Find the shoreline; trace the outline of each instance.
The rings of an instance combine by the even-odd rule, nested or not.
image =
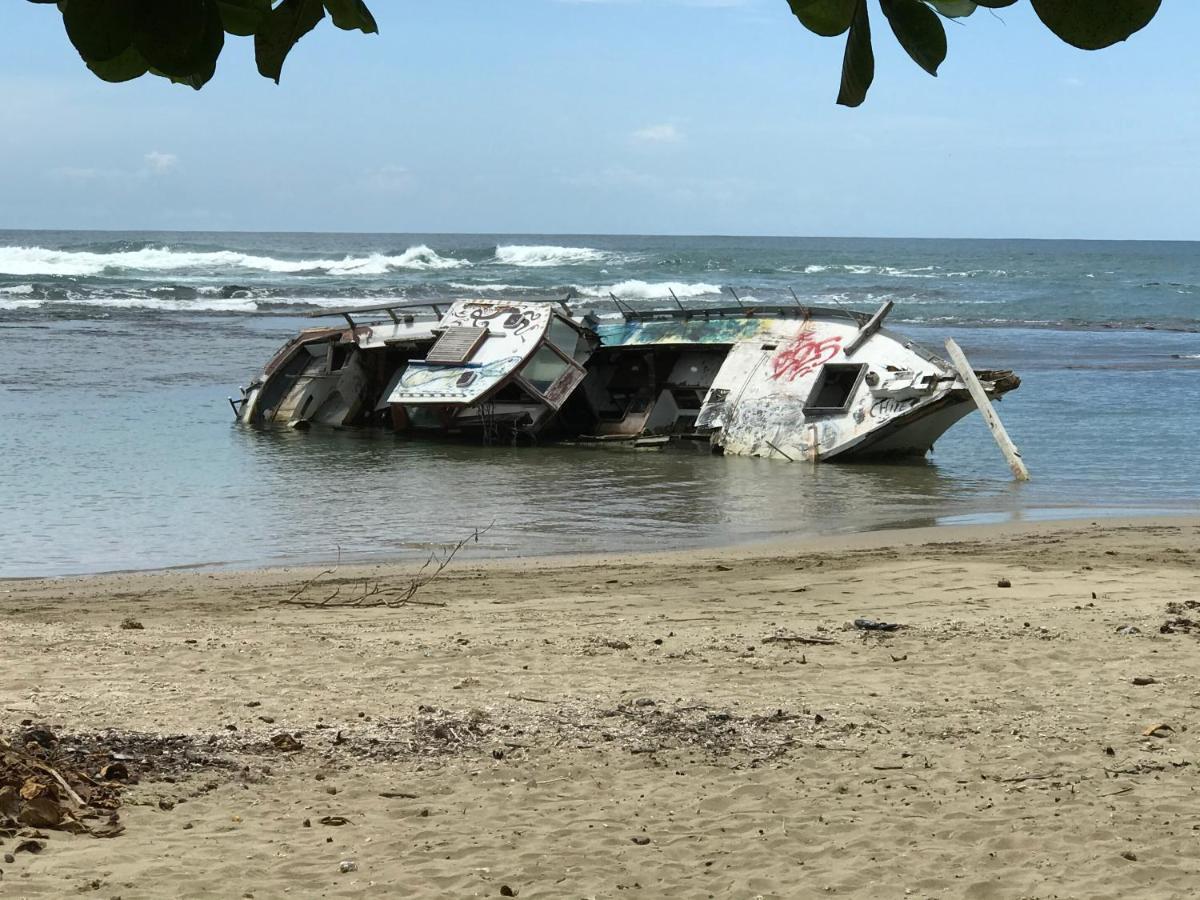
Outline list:
[[[45,849],[0,866],[6,896],[51,897],[84,890],[131,900],[161,896],[500,896],[503,885],[523,898],[705,896],[1039,896],[1186,897],[1200,873],[1192,848],[1200,819],[1192,800],[1200,767],[1200,549],[1200,517],[922,528],[733,548],[508,560],[457,560],[402,607],[293,606],[288,599],[371,598],[409,585],[414,566],[348,566],[318,579],[319,566],[238,572],[178,571],[7,582],[0,591],[0,639],[7,665],[0,691],[0,736],[19,742],[30,727],[45,726],[62,763],[123,758],[133,773],[118,813],[126,832],[110,841],[43,828]],[[855,619],[900,624],[894,632],[854,626]]]
[[[1034,515],[1026,520],[997,522],[961,521],[915,526],[903,523],[822,534],[790,533],[756,537],[734,542],[646,551],[622,549],[587,551],[565,550],[561,552],[516,557],[501,555],[463,556],[461,561],[479,565],[499,566],[520,559],[528,563],[558,561],[588,561],[618,557],[638,558],[709,553],[750,554],[783,552],[788,548],[811,547],[819,549],[848,549],[855,546],[875,546],[875,539],[898,538],[900,542],[930,540],[935,536],[961,532],[1000,535],[1032,528],[1074,526],[1089,520],[1096,526],[1127,527],[1144,524],[1200,522],[1200,514],[1175,513],[1150,507],[1145,514],[1116,510],[1114,515],[1085,507],[1071,507],[1068,514],[1039,518],[1037,510],[1021,512]],[[427,555],[424,551],[407,558],[359,553],[343,564],[334,557],[291,563],[282,562],[246,563],[213,560],[144,568],[122,568],[79,573],[0,576],[0,585],[41,581],[62,581],[124,576],[150,576],[186,573],[231,575],[282,572],[313,572],[332,567],[340,571],[359,571],[385,569],[399,571],[423,563]],[[970,518],[1014,515],[1009,513],[967,514]],[[1058,513],[1068,508],[1054,508]]]

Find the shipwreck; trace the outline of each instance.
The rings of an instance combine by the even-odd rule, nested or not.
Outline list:
[[[691,306],[638,310],[614,297],[616,312],[601,318],[590,312],[576,314],[567,303],[481,299],[323,311],[316,316],[343,319],[343,325],[305,329],[280,349],[233,405],[238,422],[254,426],[382,428],[404,435],[467,439],[487,443],[579,442],[646,448],[682,442],[717,452],[801,462],[924,455],[947,429],[978,406],[983,412],[1019,478],[1024,468],[990,403],[1021,384],[1011,371],[974,371],[950,341],[951,362],[882,326],[893,304],[868,313],[793,304],[767,305]]]

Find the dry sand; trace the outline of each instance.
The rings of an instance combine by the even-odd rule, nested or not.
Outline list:
[[[280,604],[316,573],[297,569],[242,573],[179,572],[0,583],[0,734],[19,739],[23,721],[48,724],[63,744],[126,750],[141,781],[124,791],[124,835],[108,840],[51,832],[43,852],[0,864],[4,897],[482,897],[561,898],[604,897],[1183,897],[1200,892],[1200,630],[1159,631],[1200,599],[1200,520],[924,530],[734,550],[481,564],[463,556],[416,598],[430,604],[393,609],[305,609]],[[323,575],[301,596],[315,598],[407,583],[408,569],[384,565]],[[905,625],[891,634],[856,630],[849,622],[861,616]],[[287,731],[304,746],[286,753],[268,742]],[[138,743],[137,734],[179,736],[179,741]]]

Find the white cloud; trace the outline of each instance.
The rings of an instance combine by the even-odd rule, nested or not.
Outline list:
[[[175,154],[162,152],[154,150],[145,154],[144,159],[146,165],[151,172],[158,174],[163,174],[175,168],[178,162],[178,158]]]
[[[637,130],[632,133],[633,140],[640,143],[665,144],[682,142],[685,136],[675,125],[667,123],[648,126]]]

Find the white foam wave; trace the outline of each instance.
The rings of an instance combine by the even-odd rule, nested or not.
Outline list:
[[[37,309],[59,305],[84,306],[102,309],[140,309],[175,312],[255,312],[259,310],[252,299],[221,299],[181,301],[141,297],[106,297],[88,302],[68,301],[61,303],[39,299],[23,300],[0,300],[0,310],[18,310]]]
[[[853,264],[840,267],[845,271],[851,274],[864,275],[883,275],[891,277],[924,278],[935,277],[933,271],[935,267],[931,266],[908,269],[883,265],[864,265]]]
[[[520,267],[547,267],[571,265],[599,262],[607,258],[607,253],[596,249],[581,247],[568,247],[548,245],[505,245],[495,248],[495,262]]]
[[[1005,277],[1011,274],[1005,270],[977,270],[955,271],[944,270],[937,266],[924,266],[908,268],[887,265],[857,264],[834,265],[830,264],[808,264],[802,270],[804,274],[818,274],[831,271],[837,271],[855,275],[871,275],[901,278],[958,278]]]
[[[98,275],[110,270],[123,270],[131,272],[159,272],[189,270],[216,270],[239,269],[284,273],[323,271],[331,275],[366,275],[385,274],[392,269],[448,269],[471,265],[465,260],[443,257],[427,246],[419,245],[394,256],[375,253],[362,257],[347,256],[341,259],[315,259],[287,260],[232,251],[184,251],[163,247],[105,253],[81,251],[56,250],[40,247],[0,247],[0,275],[81,276]]]
[[[532,290],[538,289],[531,286],[489,283],[474,283],[450,282],[449,286],[457,290],[482,293],[485,292],[492,292],[497,293]]]
[[[575,290],[583,297],[607,298],[610,293],[623,300],[633,300],[670,299],[672,291],[679,299],[720,294],[721,286],[704,283],[662,282],[652,283],[640,280],[627,280],[607,287],[594,287],[576,286]]]
[[[30,295],[34,293],[34,287],[30,284],[17,285],[0,287],[0,294],[11,296],[15,296]]]

